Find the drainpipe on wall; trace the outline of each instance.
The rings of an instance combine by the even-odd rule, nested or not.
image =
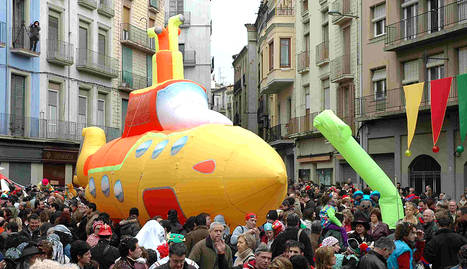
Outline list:
[[[361,102],[363,93],[363,63],[362,65],[363,54],[362,43],[363,45],[362,34],[362,19],[358,20],[359,25],[358,46],[359,57],[357,59],[359,66],[360,64],[359,85],[359,103],[360,101]],[[358,13],[359,18],[362,18],[362,12],[363,4],[361,3],[365,0],[359,0],[359,15]],[[365,145],[364,140],[368,136],[364,135],[363,131],[362,129],[362,134],[360,137],[360,145],[363,146]],[[362,187],[363,185],[363,181],[359,175],[358,177]],[[359,112],[361,116],[362,105],[360,103],[359,107],[360,111]],[[363,149],[367,150],[367,147]]]
[[[9,33],[8,29],[9,25],[8,26],[9,18],[9,0],[6,1],[6,43],[5,50],[6,48],[5,55],[6,59],[5,72],[5,109],[6,107],[5,113],[8,114],[9,103],[8,92],[10,82],[8,78],[9,57],[9,45],[10,47],[9,40]]]

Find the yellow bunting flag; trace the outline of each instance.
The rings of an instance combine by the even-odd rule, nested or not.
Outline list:
[[[406,104],[407,128],[407,137],[408,141],[407,143],[407,147],[409,150],[415,132],[417,120],[418,116],[419,108],[421,102],[424,86],[424,82],[408,85],[403,87],[404,89]]]

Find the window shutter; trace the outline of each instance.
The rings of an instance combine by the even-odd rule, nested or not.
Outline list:
[[[79,30],[79,48],[82,49],[87,49],[87,43],[88,45],[87,38],[87,29],[83,27],[80,27]]]
[[[48,38],[49,40],[58,41],[58,18],[57,18],[53,16],[49,16]]]
[[[459,49],[459,74],[462,74],[467,73],[467,47],[464,47]]]
[[[152,85],[152,56],[148,55],[147,56],[147,61],[146,59],[147,65],[147,86]]]
[[[413,60],[415,61],[410,61],[403,64],[404,71],[404,75],[403,84],[407,84],[415,82],[418,82],[419,78],[418,61],[419,60]]]
[[[99,54],[104,55],[106,55],[106,39],[105,35],[101,34],[99,34],[98,37],[98,50]]]
[[[84,96],[79,96],[78,109],[78,114],[81,115],[86,115],[87,109],[86,110],[87,106],[87,98]]]
[[[385,80],[386,78],[386,69],[384,68],[385,69],[374,70],[373,73],[372,81],[374,82],[376,81]]]
[[[385,3],[374,7],[373,20],[379,20],[385,17],[386,15]]]
[[[444,54],[442,53],[440,54],[438,54],[429,56],[426,66],[428,68],[434,67],[437,66],[444,65],[444,60],[441,58],[445,58]]]

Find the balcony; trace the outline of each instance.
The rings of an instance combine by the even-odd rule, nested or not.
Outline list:
[[[86,49],[82,49],[78,48],[77,51],[77,61],[76,66],[77,70],[90,73],[96,75],[108,78],[118,78],[118,60],[114,58]]]
[[[18,25],[11,28],[12,38],[12,46],[10,49],[11,53],[12,53],[26,57],[36,57],[40,56],[40,46],[41,44],[38,40],[35,51],[31,45],[31,41],[28,35],[28,31],[27,26],[23,25]]]
[[[184,66],[188,66],[186,67],[192,66],[196,66],[196,51],[194,50],[184,50],[183,53],[183,60]]]
[[[115,16],[113,1],[111,0],[99,0],[99,6],[97,12],[102,15],[106,17],[111,18]]]
[[[97,8],[97,4],[96,0],[77,0],[78,4],[82,6],[91,10],[95,10]]]
[[[295,12],[294,13],[294,8],[275,8],[275,15],[278,16],[294,16]]]
[[[271,145],[276,146],[289,144],[293,144],[295,142],[294,141],[287,138],[288,132],[287,128],[288,124],[280,124],[267,129],[265,140]]]
[[[317,132],[317,130],[313,125],[313,121],[315,117],[319,114],[318,112],[314,112],[300,117],[292,118],[289,122],[288,127],[287,125],[288,133],[289,137],[291,138],[309,135],[314,132]]]
[[[324,41],[316,46],[316,64],[317,66],[321,66],[325,64],[329,63],[329,45],[328,41]]]
[[[5,22],[0,22],[0,47],[5,47],[6,45],[6,39],[7,31],[7,27]]]
[[[63,66],[68,66],[73,64],[74,62],[73,51],[74,53],[73,45],[69,43],[57,40],[53,40],[49,39],[47,41],[47,62]]]
[[[122,45],[139,50],[148,54],[154,54],[155,50],[155,43],[150,41],[146,31],[142,29],[128,23],[121,23],[121,36],[120,41]]]
[[[297,71],[298,73],[302,73],[308,71],[309,71],[310,63],[310,56],[309,51],[305,51],[298,54],[297,61]]]
[[[149,0],[149,10],[156,13],[160,12],[160,0]]]
[[[268,72],[261,82],[260,89],[260,94],[275,94],[293,85],[295,78],[295,69],[285,68],[287,69],[273,69]]]
[[[330,10],[337,11],[338,11],[341,15],[332,16],[332,23],[337,25],[341,25],[351,20],[353,18],[350,16],[354,16],[351,6],[351,0],[337,0],[332,3],[332,6]]]
[[[361,97],[356,99],[356,112],[355,112],[357,120],[361,121],[405,113],[405,97],[403,88],[396,88],[394,89],[387,90],[385,94],[373,94]],[[448,101],[448,106],[454,106],[458,104],[458,98],[457,83],[454,78]],[[425,86],[420,107],[420,111],[430,109],[430,93]]]
[[[421,45],[433,41],[458,35],[458,34],[467,32],[467,1],[455,2],[406,19],[400,21],[386,26],[386,31],[385,50],[390,51],[394,51]]]
[[[338,112],[337,116],[345,123],[349,126],[352,132],[352,134],[355,134],[356,129],[355,122],[355,117],[352,113],[352,115],[347,115],[339,114]]]
[[[341,83],[353,80],[353,75],[351,71],[350,60],[350,55],[344,55],[336,58],[331,61],[330,66],[331,73],[330,76],[331,82],[336,83]]]
[[[119,79],[119,88],[120,90],[129,92],[135,89],[140,89],[145,88],[152,85],[152,81],[146,76],[140,75],[126,71],[121,71]]]
[[[0,138],[22,139],[44,141],[68,142],[80,144],[82,137],[82,128],[89,127],[87,124],[68,121],[56,121],[31,117],[18,116],[13,114],[6,114],[0,113]],[[121,129],[105,126],[96,126],[103,129],[106,135],[108,141],[112,140],[121,136]]]

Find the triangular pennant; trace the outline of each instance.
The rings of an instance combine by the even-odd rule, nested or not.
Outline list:
[[[407,142],[407,147],[409,150],[414,135],[418,116],[419,108],[421,102],[423,91],[424,86],[424,82],[408,85],[403,87],[404,89],[406,104],[407,128],[408,135],[407,136],[408,141]]]
[[[456,77],[457,81],[458,98],[459,114],[460,135],[461,137],[461,144],[463,144],[466,136],[467,134],[467,74],[463,74]]]
[[[433,145],[436,145],[443,123],[448,99],[451,87],[452,77],[442,78],[444,79],[433,80],[430,82],[431,88],[431,115],[432,127]]]

